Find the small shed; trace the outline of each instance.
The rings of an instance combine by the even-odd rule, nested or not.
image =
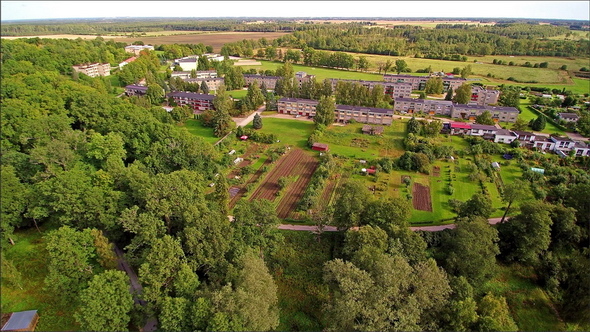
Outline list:
[[[328,145],[327,144],[317,143],[313,143],[312,148],[312,150],[321,151],[328,151],[329,149]]]
[[[34,331],[38,322],[39,318],[37,310],[27,310],[29,311],[14,312],[11,314],[7,321],[4,325],[0,330],[1,331]]]
[[[537,168],[533,167],[532,166],[531,171],[536,172],[542,174],[544,174],[545,170],[541,168]]]
[[[242,140],[247,140],[248,138],[248,136],[244,135],[239,138]]]
[[[491,166],[496,169],[500,169],[500,166],[498,162],[493,162],[492,161]]]
[[[236,164],[237,164],[243,161],[243,158],[237,157],[239,158],[237,158],[233,161],[235,165]]]
[[[232,150],[227,154],[232,155],[237,152],[234,150]]]

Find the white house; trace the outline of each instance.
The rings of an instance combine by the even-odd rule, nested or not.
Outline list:
[[[174,62],[175,65],[179,65],[182,69],[182,71],[188,71],[197,70],[199,56],[195,55],[190,55],[192,56],[182,57],[184,58],[175,59]]]
[[[513,131],[513,133],[517,135],[518,140],[530,142],[534,141],[535,137],[535,134],[533,133],[522,131]]]
[[[574,147],[575,146],[575,142],[570,139],[566,137],[562,137],[552,136],[550,138],[555,144],[554,150],[560,150],[563,152],[567,152],[571,151]]]
[[[542,136],[539,136],[534,139],[533,143],[533,147],[544,151],[547,150],[551,151],[554,150],[555,146],[555,142],[550,139],[550,138]]]
[[[577,122],[579,118],[578,114],[574,113],[558,113],[558,118],[567,122]]]
[[[494,142],[499,143],[512,143],[516,138],[517,140],[517,135],[510,131],[505,129],[498,129],[495,135]]]
[[[470,135],[475,136],[483,136],[487,134],[492,135],[496,133],[498,129],[494,126],[490,125],[475,124],[471,124],[471,130]]]
[[[575,152],[575,156],[589,156],[590,158],[590,146],[588,143],[580,142],[575,142],[574,148],[573,148]]]

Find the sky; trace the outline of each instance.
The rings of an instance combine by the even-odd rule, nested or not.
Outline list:
[[[7,1],[1,0],[1,20],[76,18],[131,17],[427,17],[448,18],[459,17],[482,18],[534,18],[590,20],[590,1],[584,1]]]

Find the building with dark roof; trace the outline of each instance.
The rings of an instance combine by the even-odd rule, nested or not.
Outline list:
[[[577,122],[579,118],[579,115],[575,113],[558,113],[558,118],[567,122]]]
[[[519,114],[519,112],[516,108],[512,107],[491,106],[481,105],[474,105],[454,104],[451,113],[451,117],[474,121],[476,117],[487,111],[491,113],[492,119],[496,122],[515,122]]]
[[[384,90],[384,94],[386,94],[394,98],[408,98],[411,96],[412,88],[412,84],[403,82],[395,82],[373,81],[358,80],[336,79],[330,79],[332,86],[332,90],[335,91],[337,83],[340,81],[353,83],[357,83],[363,86],[371,89],[379,85],[383,86]]]
[[[177,105],[182,106],[186,105],[193,109],[195,114],[200,113],[204,111],[214,109],[213,101],[215,97],[214,95],[194,93],[188,92],[175,91],[167,94],[167,98],[172,98]]]
[[[452,111],[452,107],[453,105],[452,101],[440,100],[417,99],[409,98],[394,98],[394,110],[403,113],[423,113],[431,115],[443,115],[450,116]]]
[[[431,78],[436,76],[421,76],[405,75],[387,74],[382,77],[385,82],[402,83],[410,83],[413,90],[424,90],[427,81]],[[466,79],[454,77],[445,76],[441,77],[443,82],[443,91],[447,91],[450,86],[454,91],[460,86],[467,81]]]
[[[267,89],[275,89],[276,83],[280,77],[276,76],[266,76],[254,74],[244,74],[244,79],[246,86],[248,86],[256,81],[258,84],[260,88],[263,84],[263,82]]]
[[[148,87],[147,86],[133,85],[127,85],[125,88],[125,92],[127,96],[131,96],[136,95],[142,96],[146,94],[147,92]]]

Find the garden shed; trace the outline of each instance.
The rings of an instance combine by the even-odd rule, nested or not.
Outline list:
[[[313,143],[312,148],[312,150],[321,151],[328,151],[329,149],[328,145],[327,144],[317,143]]]
[[[39,317],[36,310],[30,310],[26,311],[16,312],[11,313],[6,323],[1,327],[0,331],[34,331],[36,327]]]

